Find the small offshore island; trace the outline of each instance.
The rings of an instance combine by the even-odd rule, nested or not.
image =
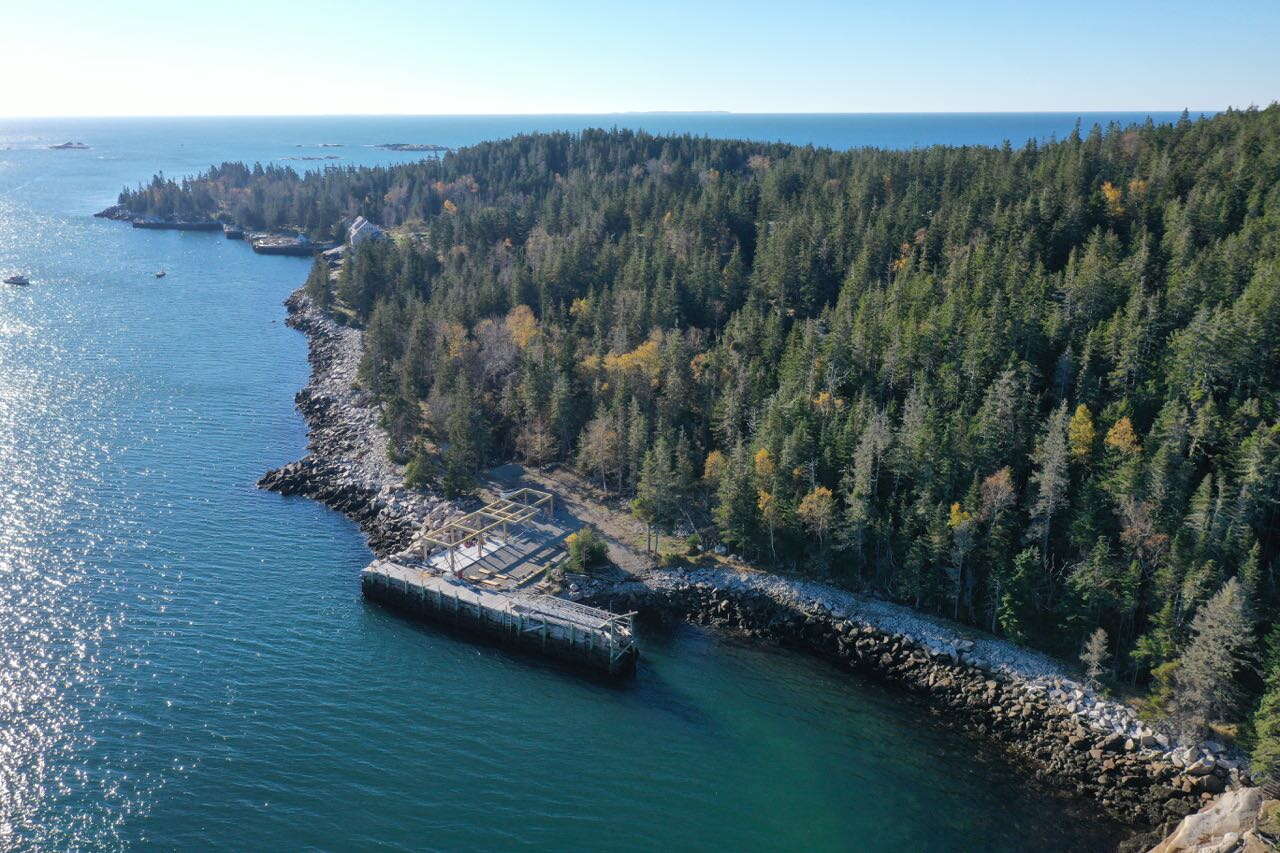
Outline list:
[[[262,487],[313,497],[353,517],[368,535],[376,573],[426,560],[423,537],[506,487],[502,463],[522,462],[519,484],[557,495],[582,524],[563,564],[545,571],[545,590],[585,606],[662,614],[798,648],[912,691],[948,724],[992,739],[1054,788],[1092,799],[1139,834],[1131,848],[1253,850],[1280,835],[1280,692],[1280,248],[1280,107],[1275,106],[1164,126],[1111,127],[1041,145],[851,152],[618,131],[520,136],[412,164],[321,174],[227,163],[181,185],[157,178],[101,214],[143,227],[231,228],[287,240],[297,254],[320,254],[304,287],[288,299],[289,323],[308,334],[313,378],[297,399],[311,430],[308,458],[264,476]]]
[[[453,150],[446,146],[435,144],[403,143],[382,143],[375,146],[375,147],[386,150],[404,152],[425,152],[444,153]]]

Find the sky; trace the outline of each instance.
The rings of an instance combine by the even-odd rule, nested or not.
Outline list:
[[[985,0],[911,0],[907,2],[652,0],[639,1],[518,0],[369,0],[296,2],[224,0],[217,3],[80,0],[2,0],[0,16],[0,116],[606,113],[657,110],[723,110],[739,112],[869,112],[1199,110],[1267,105],[1280,96],[1280,2],[1075,0],[992,2]]]

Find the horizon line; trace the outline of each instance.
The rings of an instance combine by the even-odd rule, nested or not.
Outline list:
[[[428,113],[258,113],[78,114],[0,115],[0,121],[63,119],[212,119],[235,118],[501,118],[559,116],[587,117],[602,116],[647,116],[712,115],[747,116],[904,116],[947,115],[1047,115],[1118,114],[1149,113],[1179,113],[1198,114],[1265,109],[1280,102],[1273,101],[1264,107],[1252,103],[1246,107],[1156,107],[1053,109],[965,110],[839,111],[743,111],[708,109],[668,110],[637,110],[562,112]]]

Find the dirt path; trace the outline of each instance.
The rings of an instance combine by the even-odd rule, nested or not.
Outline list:
[[[557,515],[566,522],[580,526],[588,524],[598,529],[608,545],[610,561],[626,574],[643,575],[656,566],[655,555],[645,552],[645,525],[623,509],[614,509],[604,502],[609,499],[577,475],[564,469],[541,471],[509,463],[487,472],[485,487],[489,492],[521,486],[550,491],[556,495]],[[663,546],[674,548],[674,540],[669,537],[661,537]]]

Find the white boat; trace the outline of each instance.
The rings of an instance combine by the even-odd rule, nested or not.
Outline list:
[[[155,272],[155,278],[162,278],[166,276],[166,271],[163,270]]]

